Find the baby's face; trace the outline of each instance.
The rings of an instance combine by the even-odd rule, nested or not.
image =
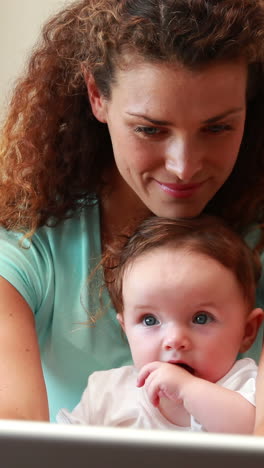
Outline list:
[[[198,377],[215,382],[225,375],[232,366],[243,342],[249,310],[238,283],[233,273],[215,260],[204,255],[179,249],[161,247],[139,258],[127,269],[124,276],[123,287],[124,310],[122,319],[124,328],[130,345],[135,366],[139,369],[144,365],[153,361],[180,363]]]

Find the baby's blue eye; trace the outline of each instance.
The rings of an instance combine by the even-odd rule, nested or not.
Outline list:
[[[153,326],[158,324],[160,322],[152,315],[148,315],[144,317],[142,321],[145,326]]]
[[[203,312],[204,313],[199,313],[195,315],[193,319],[193,323],[201,325],[204,325],[212,321],[212,317],[208,314]]]

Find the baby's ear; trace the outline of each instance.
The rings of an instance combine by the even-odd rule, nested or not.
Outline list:
[[[118,321],[124,332],[125,332],[125,328],[123,315],[119,313],[118,313],[116,317]]]
[[[240,352],[244,352],[248,350],[250,348],[254,341],[257,335],[259,329],[261,325],[264,318],[264,313],[263,309],[259,308],[254,308],[249,314],[246,321],[245,327],[245,331],[243,339],[241,344],[240,351]]]

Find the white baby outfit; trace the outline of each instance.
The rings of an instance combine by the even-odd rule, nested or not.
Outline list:
[[[78,405],[70,412],[64,409],[60,410],[56,418],[58,423],[71,424],[86,424],[100,426],[107,426],[141,428],[152,429],[163,429],[193,431],[206,431],[192,416],[190,427],[183,427],[174,425],[165,418],[155,406],[151,405],[144,387],[140,388],[136,387],[137,371],[133,366],[124,366],[124,367],[103,371],[95,372],[89,377],[87,386]],[[236,361],[231,369],[217,384],[239,393],[251,403],[255,406],[255,393],[257,370],[257,366],[252,359],[247,358]]]

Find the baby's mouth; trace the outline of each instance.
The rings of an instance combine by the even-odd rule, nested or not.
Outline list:
[[[182,368],[184,369],[193,375],[195,374],[195,370],[190,366],[184,363],[178,362],[171,362],[172,364],[177,365]]]

